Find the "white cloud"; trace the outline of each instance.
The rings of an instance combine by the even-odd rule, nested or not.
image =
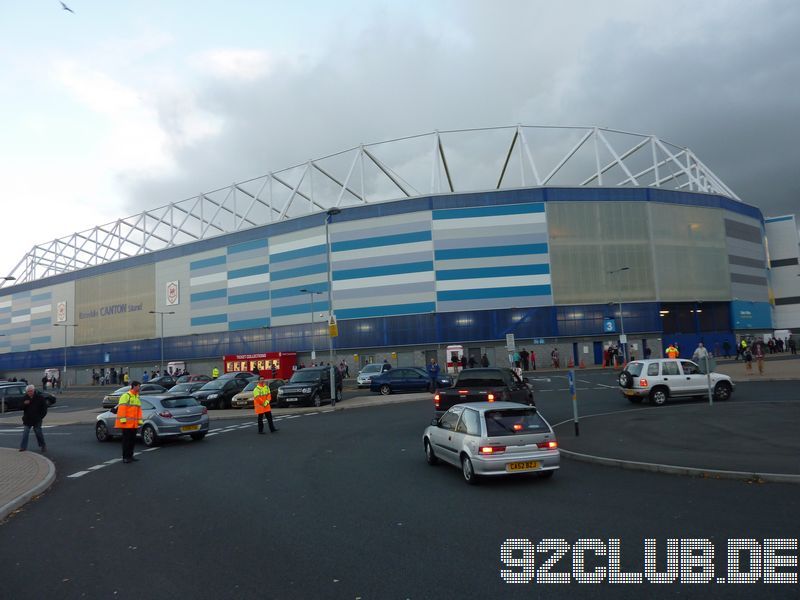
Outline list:
[[[202,53],[194,58],[191,62],[195,67],[221,79],[251,81],[260,79],[270,74],[276,63],[275,56],[268,52],[261,50],[228,48],[210,50]]]

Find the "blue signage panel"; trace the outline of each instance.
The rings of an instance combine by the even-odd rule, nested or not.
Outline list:
[[[744,330],[748,329],[761,330],[769,330],[773,328],[772,323],[772,314],[771,305],[767,302],[752,302],[748,301],[734,300],[731,304],[731,311],[732,329],[737,330]]]
[[[614,318],[605,318],[603,324],[603,329],[604,333],[616,333],[616,323]]]

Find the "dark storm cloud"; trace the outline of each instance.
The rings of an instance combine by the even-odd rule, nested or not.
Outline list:
[[[799,211],[800,191],[797,181],[800,129],[800,2],[745,2],[691,3],[569,3],[555,7],[540,2],[504,3],[501,10],[488,3],[455,3],[446,21],[420,23],[413,18],[380,13],[356,36],[330,41],[324,57],[281,63],[261,80],[234,82],[209,79],[196,98],[200,108],[221,118],[224,126],[218,135],[191,145],[175,145],[176,175],[168,178],[128,178],[130,214],[359,144],[439,129],[515,124],[597,125],[650,134],[691,149],[742,199],[760,207],[766,216]],[[180,115],[166,100],[161,108],[162,126],[177,138],[180,134]]]

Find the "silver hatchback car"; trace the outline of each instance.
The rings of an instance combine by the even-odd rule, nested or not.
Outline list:
[[[550,425],[539,413],[536,408],[509,402],[473,402],[453,406],[438,419],[434,419],[422,436],[427,462],[434,466],[441,460],[461,468],[462,476],[467,483],[475,484],[481,476],[497,476],[524,473],[537,473],[545,477],[552,476],[560,465],[560,454],[556,437]]]
[[[209,431],[209,420],[207,408],[201,405],[193,396],[154,395],[140,398],[142,410],[143,425],[137,429],[137,436],[141,436],[143,443],[149,447],[155,446],[162,439],[188,435],[194,440],[202,440]],[[123,432],[115,426],[117,407],[97,415],[95,430],[97,440],[101,442],[109,441]]]

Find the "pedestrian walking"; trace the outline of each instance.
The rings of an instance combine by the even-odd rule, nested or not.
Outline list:
[[[666,356],[671,359],[675,359],[679,357],[679,351],[676,344],[672,343],[668,347],[665,352]]]
[[[468,361],[468,365],[471,369],[476,367],[477,366],[477,362],[474,356],[470,356]]]
[[[22,452],[27,450],[30,431],[32,427],[42,453],[46,452],[46,446],[42,430],[42,422],[47,413],[47,400],[36,390],[34,385],[27,385],[25,392],[25,397],[23,401],[23,434],[19,451]]]
[[[757,341],[753,346],[752,354],[756,361],[758,368],[759,374],[762,375],[764,374],[764,358],[765,352],[764,348],[765,344],[761,341]]]
[[[217,379],[219,376],[219,370],[217,367],[213,367],[211,375],[212,375],[212,379]]]
[[[558,350],[555,346],[551,352],[551,358],[553,367],[556,369],[560,368],[560,363],[559,352]]]
[[[254,395],[254,410],[258,417],[258,434],[264,434],[264,416],[266,415],[267,420],[270,431],[273,433],[278,431],[274,425],[273,418],[271,412],[271,403],[272,397],[270,387],[267,385],[264,377],[260,376],[257,384],[253,391]]]
[[[730,343],[728,340],[724,340],[723,345],[724,355],[726,359],[729,358],[730,354]],[[738,358],[738,352],[737,354],[737,360]]]
[[[529,359],[530,355],[528,351],[523,347],[520,353],[521,366],[524,371],[529,371]]]
[[[486,353],[484,353],[481,358],[481,366],[485,368],[490,366],[489,365],[489,361],[488,357]]]
[[[746,367],[746,371],[751,372],[752,370],[752,365],[753,355],[750,347],[742,347],[742,354]]]
[[[429,363],[426,368],[430,379],[431,379],[431,384],[432,390],[436,390],[439,376],[440,372],[440,366],[435,358],[431,358]]]
[[[703,342],[699,342],[697,347],[694,352],[692,356],[692,360],[696,363],[707,373],[708,367],[708,360],[709,354],[707,350],[704,346]]]
[[[793,337],[788,339],[788,346],[790,351],[792,355],[796,355],[797,353],[796,342],[794,338]]]
[[[46,373],[42,378],[42,389],[45,390],[47,389],[48,377]]]
[[[122,394],[118,402],[115,424],[115,428],[122,430],[122,455],[123,463],[129,463],[139,461],[133,456],[134,451],[137,428],[143,424],[141,402],[139,398],[140,382],[134,380],[131,383],[130,390]]]

